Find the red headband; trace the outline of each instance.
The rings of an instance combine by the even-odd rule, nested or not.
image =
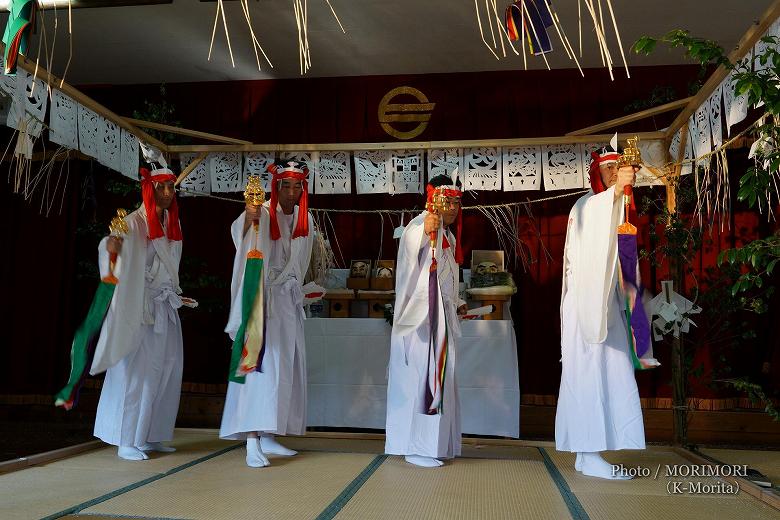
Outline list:
[[[298,203],[299,209],[298,217],[295,229],[292,236],[293,239],[309,235],[308,213],[308,168],[304,166],[301,170],[291,167],[280,169],[276,164],[272,163],[267,167],[267,171],[273,174],[270,206],[269,210],[270,216],[270,233],[272,240],[278,240],[281,236],[276,212],[278,201],[279,182],[284,179],[289,179],[300,180],[302,183],[302,193]]]
[[[443,186],[435,187],[429,184],[426,187],[426,199],[428,203],[432,202],[434,195],[437,191],[444,196],[449,197],[462,198],[462,191],[452,186]],[[463,225],[462,218],[462,208],[459,208],[456,220],[457,227],[456,232],[456,240],[455,259],[458,264],[462,264],[463,260],[463,253],[461,243],[461,234]]]
[[[157,206],[154,191],[154,184],[160,182],[175,181],[177,177],[169,169],[157,170],[151,172],[145,168],[140,168],[141,178],[142,196],[147,215],[148,229],[148,238],[152,240],[165,236],[157,214]],[[179,241],[183,239],[179,223],[177,199],[175,193],[172,202],[168,209],[167,222],[167,235],[169,240]]]

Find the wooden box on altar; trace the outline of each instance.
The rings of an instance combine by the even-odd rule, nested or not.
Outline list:
[[[395,260],[379,260],[376,264],[375,268],[372,272],[372,276],[370,280],[370,289],[380,291],[393,291],[395,284]]]
[[[350,317],[350,302],[356,298],[353,290],[343,289],[329,289],[323,298],[329,302],[329,317],[334,318],[346,318]]]
[[[365,291],[360,290],[357,296],[359,300],[368,300],[368,318],[385,318],[385,305],[394,301],[395,297],[395,292],[391,290],[389,291],[373,291],[375,290]]]

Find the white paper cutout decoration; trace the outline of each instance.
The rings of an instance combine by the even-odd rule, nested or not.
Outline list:
[[[192,196],[192,192],[199,193],[211,193],[210,155],[207,155],[183,180],[180,185],[182,196]],[[199,157],[200,153],[182,153],[180,156],[180,163],[181,171],[185,170],[195,158]]]
[[[98,134],[101,126],[100,121],[100,116],[96,113],[80,104],[78,104],[78,124],[79,146],[80,151],[89,157],[96,158],[98,154]]]
[[[117,171],[121,171],[120,140],[120,126],[101,117],[100,121],[101,127],[99,131],[100,138],[98,144],[98,158],[99,163],[113,170]]]
[[[124,129],[120,129],[120,173],[126,177],[135,180],[139,180],[140,150],[139,140],[136,136]]]
[[[501,190],[501,167],[502,165],[500,148],[494,147],[481,147],[479,148],[469,148],[464,150],[464,190],[485,190],[492,191]]]
[[[723,142],[721,109],[722,95],[722,86],[718,86],[708,99],[710,128],[712,141],[713,149],[720,147]]]
[[[59,145],[72,149],[78,149],[78,103],[58,89],[54,89],[52,93],[52,102],[50,111],[49,130],[49,140]]]
[[[355,172],[358,194],[375,193],[388,193],[390,188],[390,176],[387,168],[388,158],[388,152],[384,150],[372,150],[368,151],[354,151]]]
[[[544,187],[546,191],[579,188],[583,188],[583,164],[581,147],[577,144],[543,145],[543,160],[542,164],[543,170]]]
[[[316,171],[319,158],[319,154],[318,150],[313,152],[280,152],[280,161],[293,160],[306,165],[309,171],[308,174],[308,192],[309,194],[313,193],[314,185],[314,181],[316,177]]]
[[[244,187],[242,171],[242,154],[239,152],[218,152],[211,154],[210,162],[210,175],[212,191],[217,193],[234,192],[243,191]]]
[[[434,177],[441,175],[451,176],[452,172],[457,168],[459,180],[463,183],[463,148],[452,148],[450,149],[432,149],[428,151],[428,170],[427,181],[429,181]]]
[[[267,171],[267,167],[275,161],[274,152],[246,152],[244,155],[244,161],[243,184],[245,185],[250,175],[259,176],[263,190],[269,195],[271,191],[271,184],[272,174]]]
[[[697,159],[706,155],[711,151],[711,135],[709,113],[710,111],[708,103],[703,103],[694,113],[691,117],[689,123],[689,130],[693,147],[694,157]],[[709,164],[709,157],[700,160],[704,164]]]
[[[395,151],[391,153],[391,162],[392,181],[390,193],[423,193],[423,172],[424,164],[422,151],[407,150],[405,151]]]
[[[502,161],[503,187],[504,191],[514,191],[537,190],[541,187],[542,167],[542,155],[540,146],[521,146],[517,147],[504,147],[502,150]]]
[[[320,152],[315,185],[315,193],[320,194],[351,194],[351,165],[349,152],[343,151],[336,152]]]
[[[37,77],[33,83],[33,76],[27,72],[19,70],[17,77],[20,83],[25,86],[24,107],[26,112],[31,115],[39,121],[44,121],[48,100],[48,93],[47,84],[41,79]]]
[[[746,118],[748,109],[748,94],[744,93],[738,96],[735,95],[735,89],[736,82],[733,77],[734,71],[726,78],[722,84],[722,88],[724,107],[724,111],[727,127],[727,135],[730,135],[730,130],[732,126],[742,121]]]

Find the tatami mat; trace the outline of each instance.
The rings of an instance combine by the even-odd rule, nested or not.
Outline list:
[[[635,495],[645,495],[668,496],[667,483],[671,480],[686,483],[691,481],[709,485],[718,483],[716,479],[709,477],[671,478],[667,476],[666,466],[674,467],[691,466],[691,462],[674,452],[665,448],[649,447],[645,450],[627,450],[603,453],[605,460],[612,464],[623,464],[625,468],[639,468],[650,471],[650,477],[637,477],[631,480],[612,481],[586,476],[574,469],[575,454],[566,452],[559,452],[554,449],[546,449],[546,452],[554,462],[559,471],[566,481],[571,491],[578,496],[582,493],[601,493]]]
[[[152,459],[138,462],[122,461],[116,457],[116,447],[108,447],[50,463],[0,475],[0,518],[7,520],[39,518],[53,514],[121,488],[155,476],[229,445],[223,441],[219,441],[213,433],[177,432],[176,439],[169,444],[179,450],[171,454],[152,454]]]
[[[656,520],[666,518],[685,520],[778,520],[780,514],[777,510],[743,493],[734,498],[727,495],[695,495],[665,496],[636,494],[578,493],[577,496],[591,520]]]
[[[543,463],[538,461],[486,460],[465,458],[447,462],[444,467],[435,469],[421,469],[406,463],[402,457],[389,457],[334,518],[338,520],[393,519],[450,519],[454,520],[507,519],[565,519],[570,517],[566,506]]]
[[[780,518],[780,512],[747,494],[668,494],[667,484],[671,481],[719,485],[718,479],[703,477],[668,477],[667,467],[692,467],[692,463],[668,447],[651,447],[647,450],[610,452],[604,458],[613,463],[649,470],[650,476],[627,481],[608,481],[584,476],[573,469],[574,454],[558,452],[547,443],[539,444],[470,439],[463,446],[463,456],[437,469],[418,468],[397,457],[383,457],[384,440],[375,436],[313,434],[307,437],[280,437],[282,443],[301,452],[293,458],[272,457],[272,467],[256,469],[246,467],[243,443],[220,441],[215,430],[177,430],[173,446],[179,450],[172,454],[153,454],[151,461],[133,462],[118,460],[114,446],[79,454],[70,458],[0,475],[0,520],[43,518],[52,515],[70,520],[136,519],[140,520],[257,519],[421,519],[567,519],[572,518],[654,520],[658,518],[711,519],[754,518],[759,520]],[[747,464],[780,481],[780,452],[707,449],[703,452],[729,464]]]
[[[341,492],[376,456],[369,454],[306,452],[290,458],[271,457],[272,466],[264,468],[250,468],[245,465],[245,449],[237,449],[157,481],[152,485],[141,487],[85,510],[85,514],[128,515],[155,518],[183,518],[197,520],[232,519],[313,519],[330,504]]]
[[[371,439],[336,438],[316,437],[279,437],[280,441],[286,446],[299,451],[320,451],[340,453],[367,453],[380,454],[384,453],[384,440]],[[471,458],[526,460],[543,460],[535,447],[524,446],[471,443],[467,443],[462,445],[462,457]]]
[[[735,450],[731,449],[700,449],[701,452],[725,464],[734,465],[746,465],[759,471],[768,477],[772,482],[774,487],[780,487],[780,451]]]

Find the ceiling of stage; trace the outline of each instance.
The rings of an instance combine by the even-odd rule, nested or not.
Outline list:
[[[220,19],[211,63],[206,60],[217,3],[192,0],[176,0],[169,4],[126,7],[73,9],[73,59],[66,79],[73,84],[114,84],[288,78],[299,77],[297,34],[292,0],[249,0],[256,35],[274,65],[273,70],[263,62],[263,70],[258,72],[244,16],[238,1],[224,1],[236,66],[232,68]],[[522,55],[496,60],[481,42],[473,0],[330,0],[347,32],[343,35],[325,0],[309,0],[309,37],[312,65],[308,77],[435,73],[523,69]],[[628,48],[639,35],[659,35],[675,28],[689,29],[693,35],[714,39],[730,50],[767,8],[771,0],[644,0],[613,0],[630,66],[685,63],[680,53],[661,49],[648,58],[628,53]],[[570,40],[577,47],[577,0],[556,0],[554,4]],[[61,74],[67,59],[67,13],[60,9],[53,72]],[[600,67],[601,63],[592,24],[583,18],[584,67]],[[551,32],[556,50],[549,59],[553,68],[569,68],[575,66],[561,50],[555,32]],[[46,10],[47,36],[51,40],[54,12]],[[529,58],[529,68],[545,68],[542,58]],[[616,61],[620,60],[615,40],[610,45]],[[484,2],[480,1],[484,21]]]

